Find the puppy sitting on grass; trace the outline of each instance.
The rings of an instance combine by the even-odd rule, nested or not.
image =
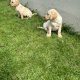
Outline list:
[[[22,5],[21,5],[19,0],[11,0],[10,3],[10,4],[12,7],[16,7],[16,11],[19,12],[21,19],[25,18],[24,17],[30,18],[35,14],[31,14],[33,13],[27,8]]]
[[[58,37],[61,38],[62,38],[61,32],[62,26],[62,18],[60,14],[54,9],[50,9],[45,16],[45,19],[48,21],[44,23],[43,26],[44,27],[39,27],[37,28],[41,28],[47,31],[47,37],[51,37],[51,31],[58,31]]]

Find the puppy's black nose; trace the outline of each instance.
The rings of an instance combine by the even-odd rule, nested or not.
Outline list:
[[[45,16],[42,17],[45,18]]]

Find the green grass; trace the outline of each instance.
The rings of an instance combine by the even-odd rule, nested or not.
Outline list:
[[[37,26],[42,26],[42,24],[44,21],[38,16],[34,16],[30,19],[26,20],[27,19],[22,20],[16,16],[16,13],[14,9],[9,6],[8,7],[8,2],[5,0],[0,0],[0,80],[80,80],[80,36],[79,36],[74,33],[70,33],[68,29],[67,31],[67,28],[62,31],[63,38],[61,39],[59,39],[55,33],[52,33],[52,37],[51,38],[47,38],[46,36],[46,32],[43,30],[37,29]]]

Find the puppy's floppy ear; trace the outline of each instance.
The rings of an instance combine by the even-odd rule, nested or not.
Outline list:
[[[18,5],[20,1],[18,0],[14,0],[16,1],[16,5]]]
[[[52,10],[50,16],[50,20],[53,20],[57,18],[57,12],[54,10]]]

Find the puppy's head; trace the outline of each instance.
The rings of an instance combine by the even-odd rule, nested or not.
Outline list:
[[[48,20],[55,20],[57,17],[57,11],[54,9],[50,9],[52,10],[49,10],[45,16],[45,19]]]
[[[19,0],[11,0],[10,3],[11,6],[15,7],[19,5]]]

